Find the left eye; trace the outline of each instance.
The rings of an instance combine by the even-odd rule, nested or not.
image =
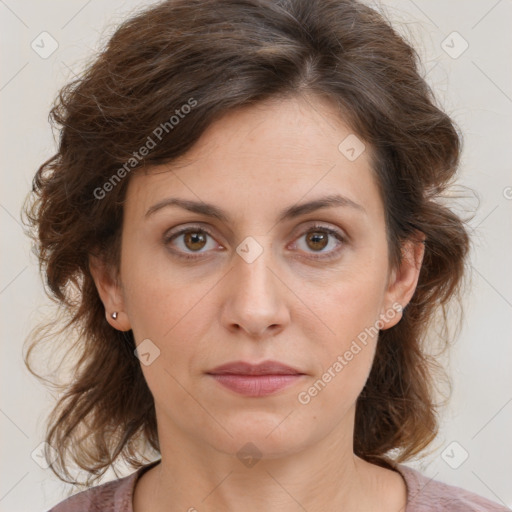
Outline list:
[[[312,256],[313,254],[313,259],[328,258],[336,255],[345,241],[344,237],[337,230],[322,226],[314,226],[302,235],[297,240],[301,241],[305,238],[305,243],[306,247],[313,250]],[[330,250],[324,250],[333,241],[334,248]],[[314,254],[319,252],[320,256],[314,255]],[[300,246],[302,244],[296,244]],[[306,249],[305,252],[309,252]]]

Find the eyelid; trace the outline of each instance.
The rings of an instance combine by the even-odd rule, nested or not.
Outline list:
[[[328,261],[338,257],[340,252],[342,249],[340,246],[344,246],[348,241],[348,236],[346,236],[344,231],[339,228],[335,228],[318,221],[314,221],[312,224],[301,228],[298,236],[294,238],[292,245],[295,246],[298,240],[308,233],[313,232],[316,230],[326,232],[337,240],[339,245],[338,248],[332,250],[328,252],[317,252],[319,253],[311,252],[307,253],[307,257],[302,255],[297,257],[304,257],[308,259]]]
[[[187,231],[191,230],[204,231],[213,236],[213,232],[209,228],[202,224],[184,224],[186,225],[181,225],[175,228],[171,228],[164,233],[164,239],[169,239],[176,235],[181,234]]]
[[[293,247],[296,244],[298,239],[310,232],[315,230],[324,231],[336,239],[342,245],[346,244],[349,238],[341,228],[335,228],[325,224],[320,221],[312,221],[312,223],[297,229],[297,235],[294,234]],[[206,225],[200,224],[190,224],[183,227],[173,228],[165,232],[163,236],[163,241],[166,246],[173,238],[178,237],[190,231],[195,231],[204,232],[217,241],[212,229]],[[323,260],[328,260],[336,257],[341,249],[339,248],[326,253],[319,252],[316,256],[314,251],[303,257],[312,259]],[[172,250],[173,253],[177,254],[185,259],[199,259],[211,251],[205,252],[189,253],[178,250]]]
[[[216,240],[216,236],[211,228],[201,224],[193,224],[189,225],[185,225],[185,227],[172,228],[164,233],[163,238],[164,243],[169,243],[173,238],[184,234],[190,231],[195,232],[193,231],[198,231],[207,233],[211,237]]]
[[[349,238],[345,231],[338,226],[332,225],[332,223],[327,221],[306,221],[306,223],[302,223],[301,226],[294,230],[294,237],[296,232],[298,237],[310,231],[315,229],[324,230],[338,236],[344,240],[348,240]]]

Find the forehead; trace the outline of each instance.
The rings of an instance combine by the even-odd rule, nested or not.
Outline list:
[[[380,208],[377,188],[371,166],[371,148],[358,138],[330,104],[318,98],[274,100],[230,112],[212,124],[187,153],[168,165],[156,166],[134,174],[131,178],[125,207],[146,212],[155,203],[170,195],[212,203],[230,204],[240,212],[255,213],[262,209],[282,208],[283,203],[290,204],[324,195],[341,194],[358,203],[365,203],[378,214]]]

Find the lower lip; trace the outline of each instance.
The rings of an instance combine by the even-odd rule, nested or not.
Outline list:
[[[284,375],[261,375],[257,376],[228,374],[210,374],[217,382],[229,389],[244,396],[258,397],[272,394],[284,389],[296,383],[303,376],[302,374]]]

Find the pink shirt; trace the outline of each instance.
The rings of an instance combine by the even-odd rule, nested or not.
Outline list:
[[[407,488],[407,504],[405,512],[511,512],[509,508],[495,503],[466,490],[430,479],[419,472],[404,465],[398,464],[396,468],[405,480]],[[139,468],[140,469],[123,478],[104,483],[78,493],[66,499],[55,506],[47,512],[133,512],[132,502],[134,489],[138,478],[147,470],[159,463],[160,459]]]

